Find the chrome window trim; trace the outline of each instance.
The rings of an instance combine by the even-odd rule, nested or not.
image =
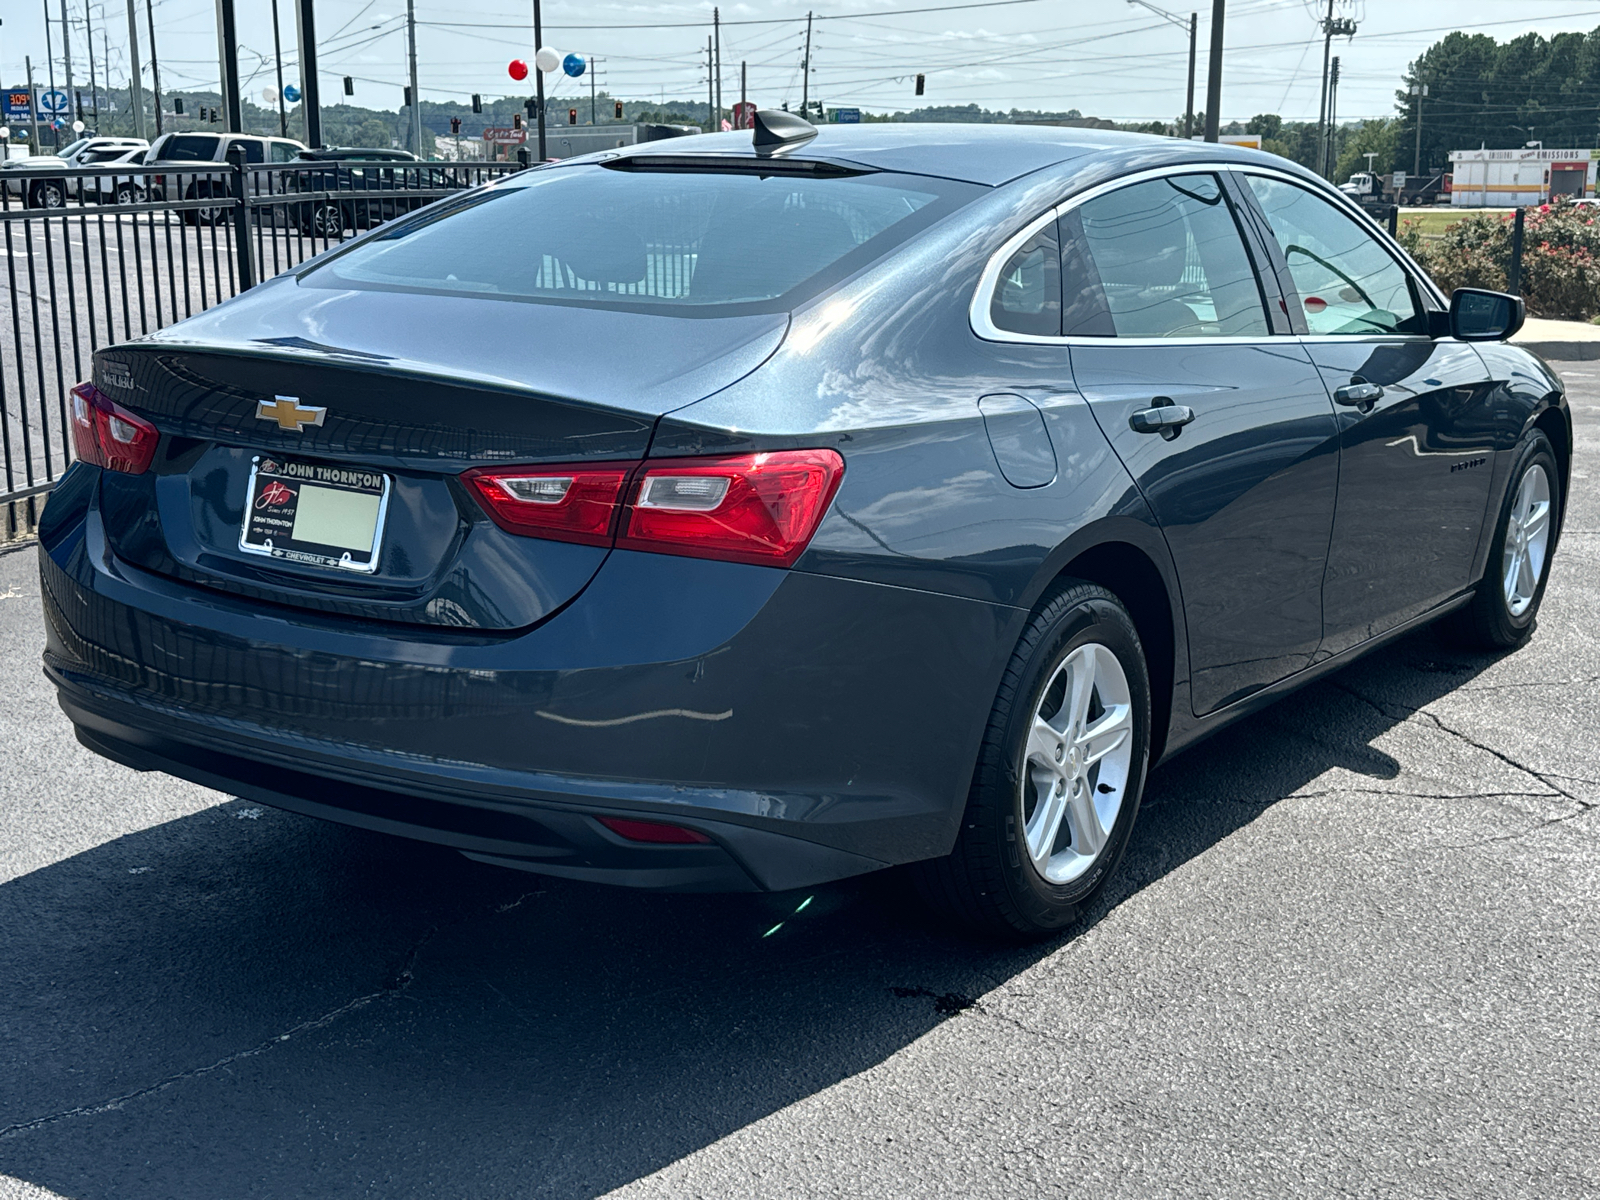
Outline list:
[[[1333,200],[1335,207],[1358,220],[1396,262],[1431,298],[1448,308],[1441,293],[1395,241],[1367,213],[1341,193],[1322,190],[1293,173],[1264,165],[1233,163],[1187,163],[1147,169],[1098,184],[1058,204],[1037,217],[1005,241],[986,263],[969,305],[969,325],[981,340],[1000,343],[1068,346],[1172,346],[1258,344],[1280,338],[1312,342],[1348,343],[1364,340],[1435,340],[1419,334],[1327,335],[1269,334],[1251,337],[1130,338],[1073,335],[1034,335],[1001,330],[993,324],[989,314],[1001,270],[1022,245],[1044,226],[1084,203],[1127,186],[1175,175],[1214,173],[1256,174],[1294,184],[1326,200]]]

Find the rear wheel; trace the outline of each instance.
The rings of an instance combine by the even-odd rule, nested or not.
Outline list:
[[[1150,699],[1147,667],[1136,629],[1122,604],[1109,591],[1084,582],[1062,586],[1030,621],[1009,664],[991,714],[957,842],[950,856],[917,866],[922,892],[936,905],[984,932],[1015,939],[1045,938],[1062,930],[1108,879],[1121,856],[1137,814],[1149,753]]]
[[[29,202],[32,207],[46,209],[58,209],[65,206],[66,198],[65,184],[56,180],[39,180],[33,184],[29,192]]]
[[[117,203],[125,205],[143,203],[148,199],[146,189],[136,183],[123,183],[118,186],[116,194]]]
[[[1548,577],[1560,515],[1559,469],[1549,438],[1538,429],[1530,431],[1518,446],[1506,496],[1503,500],[1484,575],[1469,606],[1452,615],[1448,628],[1458,641],[1473,648],[1493,650],[1513,649],[1525,643],[1532,634]]]

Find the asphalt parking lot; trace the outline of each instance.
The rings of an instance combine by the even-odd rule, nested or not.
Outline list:
[[[176,1197],[1193,1196],[1600,1196],[1600,542],[1600,363],[1563,364],[1580,430],[1573,501],[1535,640],[1509,658],[1459,654],[1425,631],[1235,727],[1155,772],[1121,876],[1080,928],[1050,946],[1000,950],[940,931],[898,898],[894,875],[789,897],[659,897],[550,880],[471,863],[449,852],[303,819],[111,764],[79,748],[37,669],[41,632],[33,551],[0,556],[0,1198]]]

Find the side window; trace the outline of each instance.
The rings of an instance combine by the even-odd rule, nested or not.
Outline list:
[[[1309,332],[1314,335],[1369,335],[1389,333],[1426,333],[1426,318],[1421,314],[1407,273],[1363,227],[1327,201],[1296,185],[1262,176],[1246,175],[1245,179],[1262,208],[1287,263]]]
[[[285,163],[294,161],[297,153],[297,147],[290,143],[274,140],[271,144],[271,161],[275,163]]]
[[[1050,222],[1035,234],[1014,254],[1001,271],[991,302],[990,319],[995,328],[1010,332],[1058,337],[1061,332],[1061,286],[1059,248],[1055,222]]]
[[[234,144],[244,147],[246,163],[264,163],[264,145],[260,140],[252,139],[237,139],[229,143],[228,149],[230,150]],[[227,151],[225,149],[223,158],[226,158]]]
[[[1077,206],[1085,257],[1097,276],[1112,329],[1117,337],[1168,338],[1270,336],[1258,281],[1223,191],[1214,175],[1197,174],[1167,177],[1119,189]]]

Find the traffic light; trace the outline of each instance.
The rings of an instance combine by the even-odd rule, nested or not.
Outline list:
[[[513,113],[512,118],[512,126],[513,130],[521,130],[523,127],[523,118],[521,113]]]
[[[620,99],[615,101],[614,107],[615,119],[619,120],[623,119],[624,111],[623,103]]]
[[[210,123],[216,123],[220,121],[220,115],[218,107],[213,106],[209,108],[208,119]]]
[[[483,112],[481,98],[479,94],[473,94],[471,97],[471,111],[476,114]]]
[[[915,76],[915,95],[920,96],[924,95],[925,85],[925,75],[920,73]]]
[[[408,85],[404,87],[404,107],[411,107],[413,102],[412,91],[411,87]]]
[[[569,125],[576,125],[577,123],[578,112],[577,108],[569,108]]]
[[[343,94],[347,96],[354,96],[354,78],[346,75],[343,79]]]
[[[184,101],[182,97],[174,97],[174,115],[181,116],[185,114]]]
[[[462,124],[462,119],[458,117],[451,117],[450,120],[451,131],[452,135],[460,135]]]

